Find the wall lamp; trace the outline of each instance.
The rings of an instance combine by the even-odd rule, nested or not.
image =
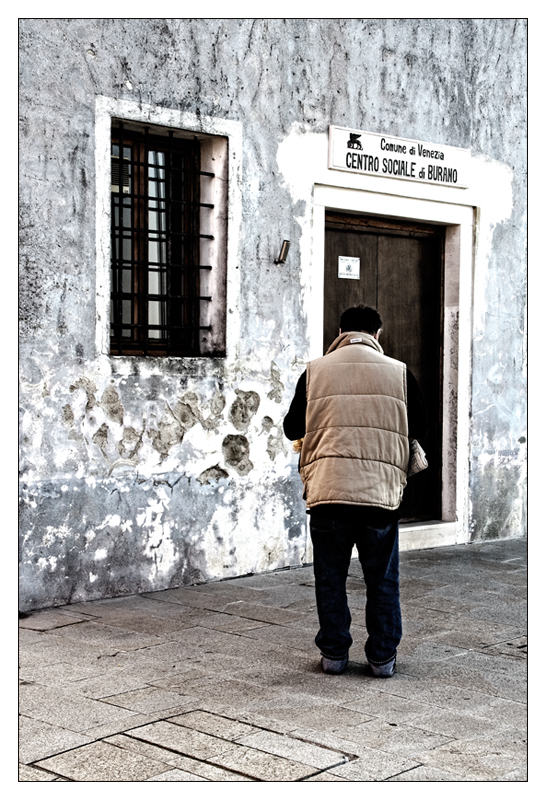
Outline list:
[[[275,261],[276,264],[285,263],[288,256],[289,251],[290,247],[290,241],[284,239],[278,257]]]

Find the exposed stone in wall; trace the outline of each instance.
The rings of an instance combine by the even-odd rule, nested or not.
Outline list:
[[[241,475],[247,475],[253,467],[253,465],[248,456],[250,447],[248,440],[245,436],[239,435],[227,435],[222,443],[222,450],[226,464],[234,468]]]
[[[113,386],[108,386],[103,392],[100,403],[106,414],[110,419],[119,424],[123,424],[124,410],[117,391]]]
[[[279,429],[274,433],[268,436],[267,445],[267,452],[271,460],[273,461],[279,453],[286,453],[287,449],[285,445],[285,440],[283,431]]]
[[[121,457],[124,457],[130,460],[135,458],[138,450],[142,443],[143,431],[140,432],[131,427],[126,427],[123,431],[122,437],[117,447]]]
[[[197,480],[202,484],[207,484],[221,480],[219,479],[229,478],[229,473],[225,470],[221,468],[219,464],[211,467],[204,471],[198,476]]]
[[[228,418],[237,430],[246,432],[252,418],[258,409],[260,402],[260,397],[255,391],[245,392],[238,389],[236,391],[237,398],[230,408]]]
[[[152,440],[153,446],[161,455],[162,457],[167,456],[172,447],[181,443],[183,439],[185,430],[184,428],[175,417],[169,406],[167,405],[162,420],[158,423],[157,430],[149,432],[148,434]]]

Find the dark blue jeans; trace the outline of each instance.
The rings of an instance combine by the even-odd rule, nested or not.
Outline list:
[[[344,658],[353,642],[350,630],[351,616],[347,601],[346,583],[353,546],[356,545],[366,585],[366,624],[368,635],[364,650],[369,661],[378,664],[388,661],[394,656],[402,635],[399,582],[398,515],[380,508],[361,506],[323,506],[311,512],[310,524],[314,555],[315,590],[320,629],[314,641],[323,655],[332,659]]]

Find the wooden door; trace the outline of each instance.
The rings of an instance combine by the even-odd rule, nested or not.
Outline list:
[[[326,218],[324,301],[324,353],[338,334],[340,314],[348,307],[360,304],[374,306],[379,312],[383,325],[380,341],[386,355],[405,362],[417,380],[426,403],[429,419],[429,433],[421,440],[430,468],[408,480],[401,508],[402,521],[441,519],[441,397],[443,307],[442,290],[444,228],[408,222],[368,218],[340,213],[328,212]],[[339,256],[361,259],[359,279],[338,277]]]

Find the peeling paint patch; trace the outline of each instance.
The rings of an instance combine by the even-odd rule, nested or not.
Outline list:
[[[284,391],[284,384],[281,382],[280,377],[281,373],[275,362],[271,362],[270,379],[272,388],[267,397],[278,403],[282,402]]]
[[[70,392],[73,392],[80,388],[85,391],[87,398],[86,411],[90,411],[97,403],[95,395],[97,390],[95,383],[91,380],[84,376],[70,386]]]
[[[176,549],[172,537],[172,522],[162,520],[164,509],[160,503],[153,508],[153,513],[147,514],[146,524],[150,529],[147,542],[144,551],[144,555],[152,560],[151,579],[156,580],[169,575],[174,569],[176,565]]]
[[[160,453],[163,458],[167,456],[171,448],[181,443],[185,433],[185,429],[176,418],[168,405],[163,418],[158,425],[158,429],[147,434],[152,438],[153,447]]]
[[[106,423],[103,423],[93,436],[92,439],[93,443],[97,445],[102,452],[106,459],[107,457],[105,451],[106,446],[108,441],[108,427]]]
[[[69,427],[73,426],[74,422],[74,415],[71,405],[67,404],[62,407],[62,412],[63,420]]]
[[[124,410],[117,391],[113,386],[108,386],[104,391],[100,403],[101,407],[105,412],[108,418],[121,425],[123,424],[124,414]]]
[[[276,432],[269,435],[267,442],[267,452],[269,456],[272,461],[281,453],[286,453],[286,449],[284,443],[284,437],[281,431],[276,430]]]
[[[205,431],[217,430],[219,425],[223,420],[222,416],[226,403],[224,395],[218,391],[209,401],[202,404],[199,403],[199,399],[194,392],[186,392],[174,409],[174,414],[180,421],[184,428],[188,429],[199,422]]]
[[[121,456],[130,460],[134,459],[142,443],[143,431],[139,432],[132,427],[124,427],[122,438],[118,444],[117,449]]]

